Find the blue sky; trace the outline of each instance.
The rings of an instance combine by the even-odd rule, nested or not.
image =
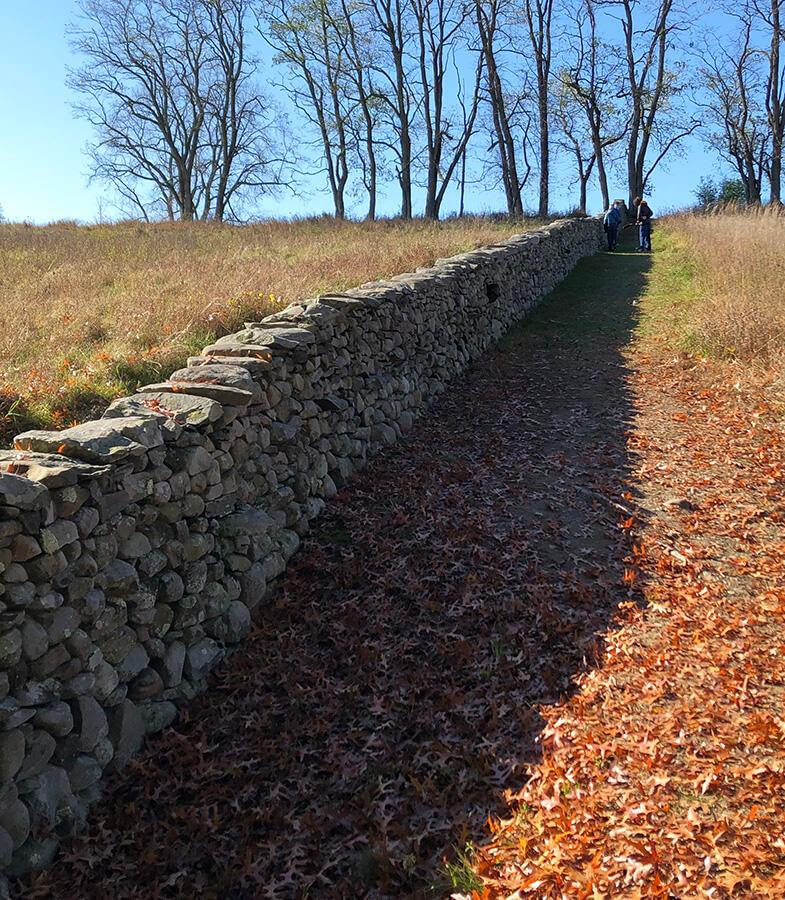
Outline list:
[[[90,126],[74,117],[69,106],[70,92],[65,86],[66,66],[76,63],[65,37],[66,23],[76,15],[76,0],[0,0],[0,204],[7,220],[43,223],[65,218],[88,222],[115,215],[100,185],[88,186],[83,148],[90,136]],[[696,139],[685,145],[685,156],[672,158],[666,170],[656,172],[652,204],[656,209],[677,208],[694,202],[693,192],[702,174],[719,175],[719,166]],[[329,198],[313,181],[303,185],[299,196],[286,195],[259,205],[261,215],[308,215],[330,210]],[[553,207],[566,209],[575,204],[574,177],[557,164],[552,187]],[[467,204],[472,211],[492,211],[504,208],[503,196],[499,191],[474,184],[467,192]],[[391,188],[380,204],[383,214],[394,214],[398,203],[395,191]],[[621,172],[611,188],[612,195],[625,196]],[[599,196],[592,190],[589,200],[593,211],[599,207]],[[535,206],[534,185],[528,201]],[[355,212],[362,212],[362,198]]]

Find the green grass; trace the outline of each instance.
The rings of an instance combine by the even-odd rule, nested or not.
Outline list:
[[[696,280],[697,266],[686,242],[664,224],[657,232],[656,252],[652,256],[652,268],[642,300],[638,333],[641,340],[662,343],[690,352],[704,352],[695,330],[694,317],[702,302]]]
[[[627,342],[639,316],[638,301],[648,289],[653,255],[635,252],[636,241],[629,228],[624,234],[618,250],[611,253],[602,251],[581,261],[574,271],[547,295],[520,327],[510,332],[501,342],[501,349],[506,350],[532,339],[543,341],[571,339],[580,344],[590,344],[598,341],[616,346]]]
[[[473,870],[474,849],[472,843],[467,843],[464,850],[456,850],[454,861],[445,862],[440,878],[434,888],[435,892],[447,890],[458,891],[466,894],[483,889],[483,879]]]

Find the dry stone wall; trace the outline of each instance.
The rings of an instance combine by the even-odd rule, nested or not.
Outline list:
[[[567,220],[399,277],[294,305],[215,342],[164,383],[143,387],[136,395],[113,402],[102,419],[58,432],[29,431],[16,437],[14,450],[0,452],[0,868],[12,877],[50,862],[60,837],[79,827],[99,795],[104,774],[124,767],[149,734],[167,727],[183,704],[205,689],[207,674],[248,632],[253,609],[263,600],[326,501],[376,450],[393,444],[455,376],[484,351],[603,240],[600,222],[589,218]]]

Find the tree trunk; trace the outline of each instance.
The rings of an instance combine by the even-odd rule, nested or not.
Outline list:
[[[539,118],[540,122],[539,137],[540,172],[539,181],[539,203],[538,214],[540,218],[547,218],[549,210],[549,142],[548,101],[548,87],[547,82],[539,87]]]

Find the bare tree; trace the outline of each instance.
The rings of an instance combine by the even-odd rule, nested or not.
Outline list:
[[[363,5],[344,0],[340,0],[341,25],[334,23],[334,32],[338,37],[348,61],[347,75],[355,103],[361,115],[350,120],[350,125],[354,130],[355,140],[354,144],[361,164],[363,181],[368,195],[368,208],[367,217],[370,221],[376,218],[376,211],[380,168],[377,150],[377,140],[381,103],[381,93],[375,86],[373,66],[377,53],[367,8]]]
[[[412,198],[413,178],[412,170],[414,154],[412,137],[413,119],[418,99],[412,95],[411,56],[411,46],[414,38],[409,4],[410,0],[365,0],[371,13],[374,30],[380,46],[380,56],[373,66],[378,82],[377,86],[391,137],[384,142],[395,158],[395,166],[401,193],[401,218],[410,219],[413,214],[413,202]]]
[[[782,50],[783,34],[782,9],[784,0],[753,0],[748,9],[755,12],[768,31],[768,69],[766,85],[765,105],[770,135],[770,154],[766,166],[770,187],[770,198],[772,202],[780,203],[782,194],[782,165],[783,145],[785,141],[785,74]]]
[[[630,209],[634,197],[643,195],[653,173],[665,157],[681,140],[694,132],[701,123],[695,118],[684,119],[683,113],[676,107],[681,89],[674,66],[669,68],[669,52],[672,53],[678,27],[673,0],[655,0],[646,4],[638,0],[612,0],[612,6],[619,10],[623,35],[623,57],[626,64],[626,86],[631,112],[627,135],[627,175]]]
[[[485,72],[486,96],[491,115],[493,140],[491,149],[496,151],[501,178],[506,197],[508,214],[515,217],[523,216],[522,188],[528,179],[531,169],[527,155],[528,133],[530,121],[525,117],[524,133],[520,145],[524,168],[523,178],[519,172],[519,158],[515,122],[516,116],[522,112],[526,116],[521,93],[510,95],[505,89],[502,77],[499,43],[503,36],[501,16],[503,0],[475,0],[475,16]]]
[[[97,130],[97,139],[89,148],[93,177],[106,181],[144,218],[162,211],[169,217],[187,220],[226,216],[241,199],[281,183],[282,156],[273,150],[272,113],[249,83],[255,62],[246,55],[244,22],[249,0],[80,0],[81,17],[70,31],[73,46],[87,62],[69,73],[69,84],[82,98],[74,106]]]
[[[596,162],[596,155],[586,134],[587,129],[582,110],[569,86],[562,82],[557,93],[554,112],[562,137],[559,142],[562,148],[574,158],[577,170],[579,191],[578,209],[585,214],[587,205],[587,186]]]
[[[295,106],[317,130],[337,219],[346,215],[346,190],[349,177],[352,132],[347,123],[355,107],[345,86],[350,64],[336,30],[336,14],[329,6],[330,0],[277,0],[272,5],[265,4],[263,15],[266,27],[261,33],[276,51],[275,61],[285,65],[293,77],[282,84]]]
[[[746,203],[757,203],[761,202],[762,178],[770,144],[765,106],[761,101],[765,94],[765,77],[761,72],[762,55],[753,43],[753,17],[748,9],[742,9],[738,15],[734,14],[739,24],[735,39],[725,33],[721,41],[712,35],[698,55],[706,99],[701,104],[707,119],[709,145],[734,166],[744,187]]]
[[[611,47],[600,39],[597,24],[597,13],[594,0],[581,0],[575,11],[575,25],[565,52],[563,67],[558,75],[561,83],[560,105],[570,107],[575,103],[581,110],[592,147],[603,205],[606,209],[610,204],[606,152],[624,138],[628,124],[621,102],[623,90],[623,70],[621,60],[611,52]],[[573,120],[571,131],[578,134],[583,129]],[[564,129],[564,116],[560,115]],[[574,141],[568,136],[571,147]]]
[[[445,84],[449,64],[454,57],[458,38],[466,20],[468,13],[461,0],[412,0],[412,8],[416,26],[418,49],[419,77],[413,88],[421,99],[421,114],[424,122],[426,139],[425,154],[426,182],[425,217],[437,219],[444,196],[457,166],[464,156],[473,131],[479,104],[480,83],[482,75],[482,55],[478,57],[468,115],[464,116],[461,131],[457,134],[457,122],[452,117],[445,94]]]
[[[205,171],[203,218],[211,216],[220,222],[231,215],[235,199],[251,192],[264,191],[281,183],[280,166],[282,159],[279,154],[262,152],[262,147],[272,148],[273,118],[252,82],[258,60],[248,57],[246,36],[248,1],[244,0],[216,0],[205,4],[205,23],[217,88],[208,93],[206,122],[207,144],[212,157]]]
[[[549,209],[550,156],[549,123],[550,76],[552,60],[552,42],[551,29],[553,13],[553,0],[523,0],[523,13],[527,27],[527,33],[532,53],[532,58],[536,84],[539,144],[539,198],[538,213],[540,217],[547,217]]]

